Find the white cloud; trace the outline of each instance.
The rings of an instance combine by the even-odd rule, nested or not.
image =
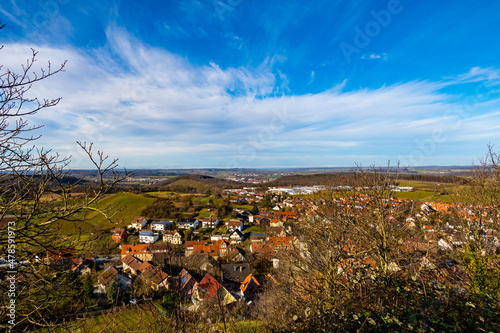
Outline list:
[[[388,57],[387,53],[384,53],[378,54],[373,53],[368,55],[366,54],[364,54],[360,57],[365,60],[368,59],[374,60],[375,59],[381,59],[379,60],[387,61],[388,59]]]
[[[447,78],[451,84],[466,83],[482,81],[488,81],[496,84],[500,83],[500,70],[495,69],[493,68],[489,68],[473,67],[466,73],[462,74],[452,77]]]
[[[345,91],[346,81],[331,89],[318,94],[282,95],[288,84],[287,77],[275,68],[286,59],[276,56],[265,59],[257,68],[222,68],[215,63],[196,67],[183,57],[141,43],[120,28],[112,27],[107,30],[108,43],[105,47],[91,50],[68,48],[39,47],[38,67],[43,67],[50,58],[54,64],[68,59],[66,71],[34,86],[31,93],[48,98],[64,97],[57,107],[45,110],[33,118],[37,123],[46,124],[40,143],[55,150],[73,154],[75,159],[74,169],[89,166],[76,150],[75,140],[93,142],[100,149],[122,160],[122,164],[130,168],[142,167],[195,166],[260,166],[280,165],[285,155],[288,162],[307,165],[334,165],[339,162],[352,164],[359,161],[369,165],[371,160],[347,160],[353,156],[363,156],[367,159],[393,154],[402,154],[413,147],[417,139],[431,137],[435,129],[446,131],[448,143],[461,141],[456,128],[473,139],[483,130],[497,138],[498,128],[490,125],[499,119],[496,107],[497,101],[486,100],[476,104],[485,117],[471,119],[465,128],[463,116],[448,111],[461,105],[439,90],[451,82],[408,82],[372,89]],[[7,44],[2,52],[2,63],[13,68],[29,55],[29,45]],[[472,69],[470,73],[455,79],[457,83],[481,77],[492,79],[495,73],[488,69]],[[372,55],[371,59],[384,59],[387,55]],[[311,80],[317,75],[312,71]]]

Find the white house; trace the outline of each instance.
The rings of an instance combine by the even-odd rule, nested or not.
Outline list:
[[[140,230],[146,226],[147,225],[147,221],[146,217],[142,216],[136,216],[132,222],[133,223],[129,226],[132,228],[137,229],[135,230]]]
[[[201,222],[202,228],[216,228],[219,224],[220,223],[218,219],[210,218],[204,218]]]
[[[237,229],[241,231],[243,230],[243,222],[239,220],[231,220],[226,223],[229,232],[231,232]]]
[[[154,233],[153,231],[141,231],[139,235],[139,241],[142,243],[153,243],[157,241],[159,237],[159,235]]]
[[[220,235],[220,234],[218,235],[211,235],[210,240],[212,243],[216,243],[217,241],[224,240],[229,240],[229,234],[224,234]]]
[[[163,233],[163,242],[169,243],[172,244],[182,244],[183,242],[183,235],[177,230],[165,230]]]
[[[238,244],[243,240],[243,236],[242,232],[238,229],[237,229],[232,232],[231,233],[229,237],[231,245],[232,244]]]
[[[157,231],[162,232],[168,228],[173,222],[171,221],[164,220],[160,220],[158,221],[153,221],[151,224],[151,230],[153,231]]]
[[[187,218],[185,219],[179,219],[176,223],[176,227],[178,228],[185,229],[194,228],[192,229],[197,229],[199,225],[199,221],[197,219],[191,218]]]

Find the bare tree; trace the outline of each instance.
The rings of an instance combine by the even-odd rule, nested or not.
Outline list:
[[[31,126],[28,119],[33,115],[58,104],[61,98],[47,100],[32,96],[32,86],[45,83],[44,80],[65,70],[66,61],[54,68],[50,62],[45,68],[36,69],[37,51],[32,49],[31,56],[21,68],[21,72],[15,72],[0,65],[0,218],[4,223],[0,232],[0,255],[7,260],[7,269],[2,269],[0,279],[1,297],[0,320],[9,328],[30,325],[53,325],[58,315],[69,310],[62,307],[61,297],[74,296],[77,281],[57,275],[46,264],[47,255],[60,256],[61,252],[57,247],[61,244],[59,229],[61,223],[69,220],[78,221],[85,210],[98,210],[96,203],[118,182],[129,175],[126,170],[120,174],[116,171],[117,159],[111,160],[103,153],[94,149],[92,144],[78,143],[98,171],[98,184],[79,197],[71,197],[72,188],[81,182],[69,176],[69,168],[70,158],[62,157],[58,154],[37,145],[37,130],[40,126]],[[45,200],[49,194],[57,195],[55,200]]]
[[[259,306],[265,327],[271,331],[428,331],[432,329],[438,331],[454,328],[461,331],[475,330],[477,325],[486,330],[498,326],[498,319],[483,320],[482,310],[488,312],[491,318],[499,318],[500,308],[494,292],[499,290],[498,265],[494,267],[493,257],[487,258],[476,251],[456,249],[449,251],[438,251],[436,235],[440,233],[440,216],[424,215],[412,226],[407,221],[407,216],[420,210],[419,204],[416,210],[412,201],[395,199],[392,185],[397,176],[397,168],[377,169],[356,168],[343,182],[343,186],[314,198],[315,213],[304,215],[301,223],[293,226],[293,234],[298,240],[294,251],[277,253],[280,260],[279,268],[272,273],[276,282],[271,283],[261,298]],[[433,233],[422,232],[422,223],[431,223],[432,218],[436,220]],[[463,258],[469,268],[464,272],[459,265],[453,264],[453,259]],[[456,213],[446,217],[471,225],[464,217]],[[464,229],[464,239],[474,239],[474,235]],[[488,172],[487,184],[492,185],[493,175]],[[494,204],[488,196],[489,203]]]
[[[492,295],[500,300],[500,251],[500,214],[500,154],[494,150],[493,145],[488,145],[487,155],[473,169],[467,186],[456,187],[455,200],[462,205],[457,207],[455,213],[458,217],[455,224],[460,233],[448,241],[452,244],[459,243],[465,250],[458,256],[468,275],[468,282],[469,290],[475,293]]]

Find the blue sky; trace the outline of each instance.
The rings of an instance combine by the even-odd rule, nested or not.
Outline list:
[[[43,124],[39,144],[73,157],[73,169],[91,166],[77,148],[76,141],[94,142],[95,147],[120,160],[120,165],[129,168],[228,167],[296,167],[374,165],[396,164],[409,165],[470,165],[486,153],[488,143],[500,145],[500,37],[499,2],[402,0],[378,1],[262,1],[242,0],[198,1],[149,1],[5,0],[0,6],[0,18],[7,26],[0,32],[2,68],[18,69],[34,47],[38,52],[39,68],[68,60],[66,71],[32,87],[33,96],[49,98],[63,97],[58,106],[39,113],[31,119],[33,124]]]

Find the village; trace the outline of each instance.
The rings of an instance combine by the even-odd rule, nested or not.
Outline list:
[[[264,194],[252,188],[226,190],[227,200],[235,204],[243,202],[257,206],[266,200],[268,207],[252,211],[235,207],[230,215],[224,219],[213,216],[203,218],[151,219],[144,216],[132,217],[127,227],[112,229],[110,242],[117,244],[117,250],[100,258],[80,257],[72,247],[51,250],[40,260],[57,270],[72,272],[84,279],[86,275],[91,276],[92,288],[89,297],[94,300],[92,309],[104,309],[110,306],[132,307],[142,303],[153,302],[159,307],[172,306],[172,298],[183,311],[195,311],[205,303],[217,300],[219,305],[229,308],[237,304],[251,308],[266,288],[276,282],[275,274],[279,273],[283,254],[292,253],[307,256],[308,247],[299,231],[316,219],[327,221],[326,206],[339,207],[361,217],[376,204],[382,204],[387,213],[384,219],[393,228],[403,231],[409,235],[399,247],[412,263],[437,272],[436,281],[443,274],[461,277],[466,275],[466,270],[456,258],[446,253],[464,252],[465,245],[474,234],[470,226],[478,226],[484,254],[498,254],[500,247],[499,234],[496,228],[496,207],[482,207],[453,203],[414,201],[408,199],[382,198],[367,193],[348,196],[337,195],[329,201],[289,193],[312,193],[325,189],[321,186],[307,188],[285,188],[271,187]],[[359,256],[360,245],[350,238],[344,250],[343,259],[335,263],[339,272],[347,277],[351,271],[347,266],[360,267],[360,261],[377,270],[377,258],[372,255]],[[405,268],[403,263],[392,261],[388,271],[396,272]],[[458,216],[460,221],[449,217]]]
[[[500,332],[500,131],[500,70],[498,40],[500,3],[496,1],[360,1],[129,1],[9,0],[0,4],[0,101],[0,331],[11,332],[62,333],[127,332],[238,333],[273,332]]]

